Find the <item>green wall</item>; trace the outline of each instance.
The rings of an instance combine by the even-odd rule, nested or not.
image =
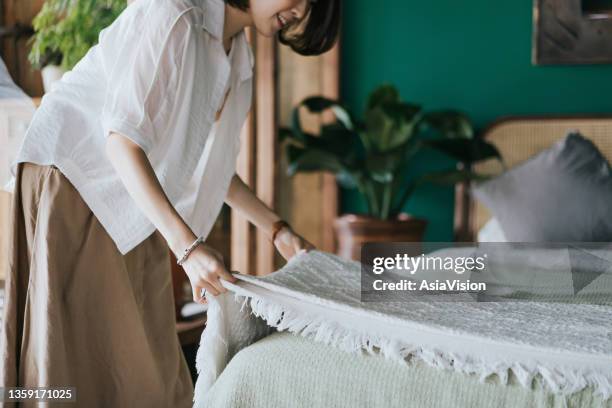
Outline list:
[[[344,4],[341,97],[357,112],[362,112],[368,92],[383,81],[397,85],[405,100],[422,104],[426,110],[445,108],[461,109],[471,116],[478,128],[482,128],[499,116],[516,114],[577,113],[612,113],[612,65],[588,66],[559,66],[537,67],[531,65],[532,0],[497,1],[485,0],[458,1],[454,0],[421,1],[409,0],[346,0]],[[447,241],[452,239],[453,191],[449,187],[423,186],[405,207],[410,213],[429,219],[430,223],[426,236],[428,241]],[[363,210],[364,204],[356,192],[342,191],[342,208],[344,212]],[[446,166],[448,162],[442,157],[423,157],[417,167],[421,170]]]

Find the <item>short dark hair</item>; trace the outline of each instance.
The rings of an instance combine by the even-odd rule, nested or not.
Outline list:
[[[319,55],[331,49],[336,42],[339,34],[341,15],[341,0],[317,0],[311,4],[308,11],[299,24],[293,25],[280,31],[279,40],[281,43],[290,47],[296,52],[302,55]],[[249,0],[224,0],[229,5],[244,11],[249,9]]]

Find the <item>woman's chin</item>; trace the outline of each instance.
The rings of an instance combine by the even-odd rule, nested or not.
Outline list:
[[[264,25],[255,24],[254,26],[257,32],[261,35],[267,38],[269,38],[273,37],[280,31],[278,27],[274,26],[273,22],[272,24],[268,24]]]

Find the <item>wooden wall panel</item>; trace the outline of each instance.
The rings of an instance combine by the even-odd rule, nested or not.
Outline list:
[[[322,192],[323,198],[321,212],[322,210],[321,248],[330,252],[335,252],[336,248],[336,244],[333,231],[331,227],[338,214],[339,199],[338,186],[334,175],[328,174],[322,174]],[[321,70],[322,94],[327,97],[333,99],[339,99],[340,95],[340,42],[332,50],[321,57],[322,68]],[[330,120],[327,116],[322,120]]]
[[[39,71],[33,69],[26,58],[30,48],[27,46],[28,38],[21,38],[16,42],[12,39],[5,39],[1,44],[1,54],[12,76],[20,87],[28,94],[33,97],[42,96],[43,92],[42,81]],[[45,0],[2,0],[2,25],[9,27],[19,24],[26,26],[30,26],[32,20],[41,8]]]
[[[231,270],[246,274],[255,274],[255,235],[254,226],[242,215],[237,211],[231,210],[231,259],[230,266]],[[253,189],[255,181],[255,139],[253,115],[250,113],[242,130],[241,141],[241,147],[237,163],[237,173],[248,186]]]
[[[256,154],[256,194],[263,202],[271,208],[275,208],[277,187],[276,182],[276,161],[278,156],[277,151],[277,90],[276,85],[277,43],[275,38],[267,38],[257,34],[255,41],[256,64],[255,69],[255,102]],[[257,230],[257,254],[255,274],[266,274],[275,270],[275,249],[268,237],[263,231]]]
[[[279,177],[280,198],[279,209],[282,215],[287,218],[297,232],[304,236],[320,249],[331,252],[336,251],[332,225],[338,211],[338,190],[334,175],[323,173],[299,174],[291,178],[286,176],[286,158],[281,154]],[[281,47],[279,55],[279,79],[280,83],[279,94],[279,118],[281,126],[290,126],[292,109],[306,96],[321,95],[337,100],[339,93],[338,81],[339,63],[339,48],[337,47],[324,55],[317,57],[304,57],[296,54],[286,47]],[[317,132],[322,122],[330,117],[310,115],[304,112],[302,116],[304,127],[310,132]]]
[[[338,200],[337,187],[334,176],[327,174],[298,174],[290,180],[286,175],[286,159],[278,145],[278,126],[288,126],[292,108],[304,97],[317,94],[336,99],[339,93],[338,85],[339,53],[338,47],[323,56],[315,57],[303,57],[283,46],[278,46],[274,39],[257,36],[254,45],[255,58],[254,105],[253,113],[254,125],[253,139],[248,139],[241,152],[245,154],[239,161],[250,178],[253,174],[246,170],[251,164],[247,151],[255,151],[255,192],[268,206],[274,209],[293,226],[296,231],[312,242],[319,248],[331,252],[335,251],[335,245],[332,224],[337,214]],[[251,270],[252,258],[248,252],[251,231],[247,226],[247,221],[236,214],[232,218],[233,241],[237,251],[233,249],[232,266],[247,273],[264,274],[277,269],[284,264],[284,260],[275,250],[265,233],[256,230],[255,259],[255,270]],[[309,131],[316,132],[325,117],[307,115],[303,123]]]

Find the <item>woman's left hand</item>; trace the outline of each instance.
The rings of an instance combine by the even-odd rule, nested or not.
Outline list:
[[[301,252],[307,252],[316,248],[314,245],[301,236],[295,233],[291,228],[286,226],[279,230],[275,237],[274,244],[279,253],[288,261],[294,256]]]

